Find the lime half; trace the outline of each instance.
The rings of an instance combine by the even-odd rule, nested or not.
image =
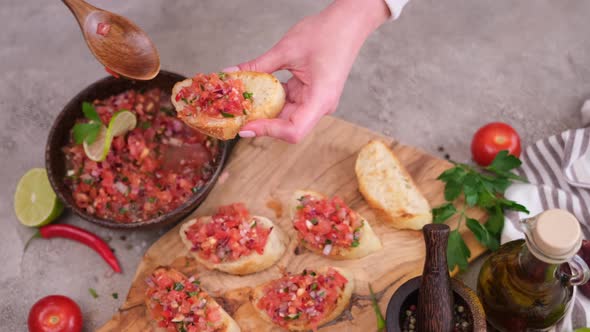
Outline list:
[[[14,207],[16,215],[19,220],[23,225],[31,227],[38,227],[48,224],[60,215],[63,210],[63,205],[58,199],[53,191],[48,178],[46,170],[42,168],[34,168],[30,170],[19,180],[14,198]]]
[[[91,160],[99,162],[105,159],[110,149],[113,137],[116,137],[122,135],[135,128],[137,123],[137,120],[135,115],[129,111],[122,111],[114,114],[109,123],[108,128],[102,125],[96,140],[91,144],[87,144],[86,140],[83,144],[85,153]]]

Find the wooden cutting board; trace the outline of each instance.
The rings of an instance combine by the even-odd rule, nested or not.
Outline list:
[[[432,206],[443,203],[443,184],[435,178],[452,164],[437,158],[415,148],[398,144],[390,139],[332,117],[325,117],[310,135],[302,143],[291,145],[268,138],[242,140],[236,145],[226,168],[229,175],[226,181],[218,183],[204,203],[193,215],[210,215],[220,205],[243,201],[254,215],[269,216],[291,238],[286,254],[274,267],[260,273],[240,277],[206,270],[187,255],[188,251],[181,242],[178,232],[180,225],[168,232],[147,250],[137,270],[125,302],[114,317],[98,331],[150,331],[144,304],[145,280],[157,266],[170,265],[188,275],[198,274],[203,286],[234,318],[244,331],[260,332],[267,331],[280,331],[259,318],[248,300],[251,287],[281,276],[281,271],[299,272],[305,268],[313,268],[330,265],[346,268],[354,273],[356,286],[350,306],[340,317],[320,330],[325,331],[376,331],[376,318],[370,303],[369,282],[377,294],[382,312],[385,313],[388,301],[396,289],[407,280],[422,273],[424,258],[424,246],[421,232],[397,230],[377,219],[358,191],[354,167],[358,151],[371,139],[381,139],[389,143]],[[296,235],[287,216],[286,202],[295,189],[311,189],[331,195],[337,194],[353,208],[367,218],[384,245],[382,250],[359,260],[333,261],[306,251],[295,253],[297,245]],[[484,251],[469,231],[464,238],[472,253],[472,260]],[[484,212],[475,210],[468,213],[480,220],[484,218]],[[455,228],[456,219],[448,223]]]

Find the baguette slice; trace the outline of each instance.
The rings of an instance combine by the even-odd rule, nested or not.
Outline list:
[[[282,85],[278,79],[271,74],[256,72],[247,72],[234,72],[225,74],[230,78],[241,80],[244,84],[246,91],[253,93],[252,98],[252,108],[247,115],[236,116],[232,118],[216,118],[200,113],[190,117],[182,119],[186,124],[203,133],[221,140],[228,140],[236,137],[241,127],[250,121],[261,119],[268,119],[276,117],[281,111],[285,103],[286,94]],[[175,84],[172,90],[172,94],[171,101],[177,111],[181,111],[185,105],[183,101],[176,101],[175,97],[182,88],[191,86],[193,80],[189,78]]]
[[[361,258],[379,250],[382,249],[382,245],[379,239],[372,229],[370,223],[357,213],[357,214],[364,223],[360,230],[359,246],[349,248],[333,247],[333,248],[327,257],[340,260]],[[291,219],[294,223],[297,212],[297,206],[301,204],[298,199],[303,196],[308,195],[322,199],[326,198],[326,196],[317,192],[305,190],[297,190],[293,195],[289,207]],[[306,243],[302,243],[303,246],[314,253],[325,256],[321,250]]]
[[[354,288],[354,275],[348,271],[341,268],[331,267],[326,267],[318,270],[319,273],[326,273],[329,268],[331,268],[337,271],[348,281],[343,290],[340,291],[339,296],[336,302],[336,306],[322,318],[320,322],[318,322],[317,326],[321,326],[337,318],[346,308],[349,304]],[[251,300],[255,309],[264,320],[269,322],[275,324],[267,312],[257,306],[260,300],[265,294],[265,286],[272,282],[271,280],[270,282],[259,285],[254,289]],[[286,328],[291,331],[302,331],[315,330],[313,326],[307,322],[299,322],[296,320],[292,320],[291,322],[287,323]]]
[[[428,202],[420,192],[409,174],[390,149],[381,141],[373,140],[361,149],[357,157],[355,169],[360,191],[369,205],[375,209],[396,228],[403,229],[421,230],[424,225],[432,222],[431,209]]]
[[[286,249],[280,228],[276,227],[270,219],[259,216],[252,216],[258,225],[262,225],[265,228],[272,228],[268,238],[262,255],[255,252],[247,256],[243,256],[233,261],[228,262],[214,263],[201,257],[198,253],[192,250],[194,244],[186,237],[186,231],[193,225],[199,223],[204,224],[212,221],[212,217],[208,216],[190,220],[181,226],[180,231],[180,236],[183,242],[190,252],[200,264],[204,265],[208,269],[214,269],[234,275],[245,275],[262,271],[274,265],[283,255]]]
[[[239,332],[242,330],[232,318],[213,298],[206,294],[207,303],[205,308],[219,308],[221,316],[221,320],[223,323],[224,328],[218,331],[222,332]],[[162,309],[159,302],[146,296],[145,303],[148,314],[152,321],[153,332],[166,332],[170,330],[158,326],[157,321],[160,317],[162,313]],[[176,282],[184,281],[188,279],[184,274],[170,267],[157,267],[152,274],[152,278],[162,274],[166,275]]]

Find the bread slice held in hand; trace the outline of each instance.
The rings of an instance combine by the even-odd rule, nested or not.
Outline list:
[[[382,142],[375,139],[362,148],[357,157],[355,168],[360,191],[370,206],[378,211],[380,216],[396,228],[418,230],[432,221],[431,209],[428,202],[420,192],[409,174],[390,149]]]
[[[147,285],[145,302],[147,312],[155,332],[180,331],[225,332],[240,332],[239,326],[221,306],[201,288],[200,283],[195,277],[187,277],[179,271],[169,267],[158,267],[146,281]],[[186,307],[190,308],[187,313]]]
[[[349,208],[344,201],[337,197],[329,198],[322,194],[312,191],[297,190],[293,195],[290,204],[290,215],[299,239],[304,247],[318,254],[334,259],[357,259],[368,255],[381,249],[382,245],[368,221],[361,216],[355,211]]]
[[[275,76],[265,73],[240,71],[229,73],[213,73],[208,75],[198,74],[194,77],[179,82],[173,87],[171,99],[180,119],[193,128],[202,132],[207,135],[223,140],[228,140],[236,137],[242,126],[253,120],[275,118],[281,111],[285,103],[286,94],[282,85]]]
[[[239,203],[220,207],[218,212],[212,216],[201,217],[187,221],[180,229],[180,237],[185,245],[198,262],[208,268],[236,275],[244,275],[259,272],[272,266],[282,257],[286,249],[284,242],[284,237],[279,228],[275,226],[270,219],[260,216],[251,216],[243,204]]]
[[[334,267],[326,267],[318,270],[308,269],[298,274],[285,276],[258,286],[254,289],[251,301],[256,310],[264,320],[291,331],[305,331],[312,330],[316,331],[318,327],[336,319],[345,309],[349,304],[354,288],[354,277],[349,271]]]

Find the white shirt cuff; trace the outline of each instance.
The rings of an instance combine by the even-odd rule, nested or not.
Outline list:
[[[391,15],[390,19],[392,20],[397,19],[400,15],[404,7],[408,2],[410,0],[385,0],[385,2],[389,8]]]

